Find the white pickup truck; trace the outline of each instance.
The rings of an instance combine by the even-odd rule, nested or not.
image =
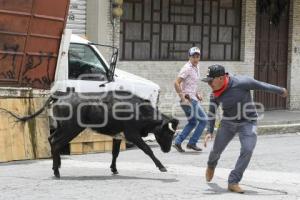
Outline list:
[[[152,106],[156,107],[158,102],[160,87],[151,81],[124,71],[115,68],[118,55],[117,49],[113,49],[114,51],[109,65],[97,47],[98,45],[91,42],[79,36],[72,34],[70,30],[65,30],[60,47],[60,52],[56,69],[55,80],[51,88],[52,93],[59,91],[60,92],[66,92],[69,90],[80,93],[100,93],[108,91],[128,91],[142,98],[150,101]]]

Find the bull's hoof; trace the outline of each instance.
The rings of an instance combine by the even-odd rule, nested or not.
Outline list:
[[[162,172],[167,172],[167,169],[164,167],[158,169]]]
[[[117,171],[112,171],[113,175],[118,175],[120,173]]]
[[[55,178],[60,179],[60,174],[59,170],[54,170],[54,174]]]
[[[118,169],[115,169],[111,168],[111,173],[112,171],[113,175],[116,175],[120,173],[116,170]]]

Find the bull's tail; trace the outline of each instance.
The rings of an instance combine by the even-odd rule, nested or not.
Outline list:
[[[50,96],[46,101],[42,107],[36,112],[30,115],[24,116],[19,116],[16,114],[6,109],[2,108],[0,108],[0,110],[5,112],[9,114],[15,118],[17,119],[17,121],[25,122],[33,118],[34,118],[43,112],[48,105],[53,101],[53,98]]]

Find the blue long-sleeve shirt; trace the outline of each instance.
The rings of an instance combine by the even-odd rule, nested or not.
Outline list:
[[[258,116],[257,113],[256,108],[251,95],[251,90],[262,90],[274,93],[280,94],[280,95],[284,93],[284,89],[280,87],[263,82],[258,81],[248,76],[237,75],[235,76],[229,76],[229,81],[227,89],[223,93],[220,97],[214,97],[213,94],[211,95],[209,109],[208,118],[209,116],[208,125],[208,132],[212,134],[214,129],[215,123],[215,118],[216,110],[220,104],[223,111],[223,120],[228,120],[237,122],[248,121],[256,121]]]

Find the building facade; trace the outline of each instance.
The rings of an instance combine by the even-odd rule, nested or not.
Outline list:
[[[160,107],[166,112],[172,112],[178,108],[178,100],[173,85],[175,79],[180,69],[187,60],[187,50],[193,46],[199,46],[202,50],[200,76],[205,76],[207,67],[215,63],[224,65],[230,74],[245,74],[260,80],[285,87],[289,90],[289,96],[287,100],[274,95],[259,92],[254,94],[256,100],[265,104],[267,109],[300,109],[300,88],[297,83],[297,79],[300,74],[300,0],[284,0],[287,4],[278,24],[271,22],[269,16],[260,12],[260,2],[252,0],[124,0],[123,8],[124,12],[123,16],[115,21],[115,27],[113,28],[114,21],[111,16],[111,0],[72,0],[71,3],[68,27],[72,28],[85,27],[87,37],[94,42],[105,44],[113,44],[120,48],[120,59],[118,64],[119,68],[144,77],[158,83],[161,88]],[[207,102],[209,94],[209,87],[203,83],[199,83],[200,88]],[[110,50],[102,50],[108,59]],[[86,7],[86,11],[79,11],[79,9]],[[83,12],[85,16],[78,14]],[[84,34],[83,30],[78,34]],[[82,25],[73,25],[77,23]]]

